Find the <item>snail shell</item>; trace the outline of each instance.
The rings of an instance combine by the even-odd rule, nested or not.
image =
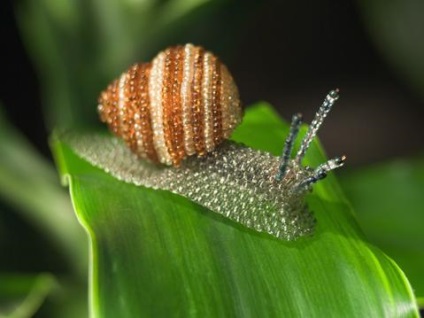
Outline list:
[[[183,46],[170,47],[158,54],[151,63],[140,63],[134,65],[111,84],[100,94],[98,109],[102,121],[108,124],[110,129],[125,141],[132,151],[142,158],[168,165],[178,166],[182,160],[188,156],[196,154],[202,156],[214,150],[223,140],[227,139],[241,120],[242,114],[238,91],[235,82],[226,67],[216,56],[200,47],[187,44]]]

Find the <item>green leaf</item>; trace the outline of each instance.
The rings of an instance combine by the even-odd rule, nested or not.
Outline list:
[[[229,317],[294,316],[417,317],[418,313],[410,285],[400,269],[391,259],[366,241],[356,222],[350,206],[345,199],[333,174],[317,185],[308,199],[308,204],[318,220],[315,236],[294,242],[287,242],[247,229],[181,197],[165,191],[148,189],[120,182],[76,156],[64,142],[56,138],[53,143],[53,150],[62,175],[69,181],[71,195],[78,218],[91,236],[91,310],[94,317]],[[243,123],[234,134],[236,140],[276,153],[280,151],[288,129],[287,124],[281,122],[269,106],[261,104],[247,110]],[[325,159],[318,143],[314,142],[306,158],[308,163],[314,166]]]
[[[422,273],[424,266],[424,233],[423,229],[424,219],[423,207],[424,171],[424,156],[414,159],[400,159],[390,162],[372,166],[364,169],[346,172],[341,179],[342,184],[358,215],[358,221],[369,239],[394,259],[402,268],[408,276],[417,296],[424,299],[424,277]]]

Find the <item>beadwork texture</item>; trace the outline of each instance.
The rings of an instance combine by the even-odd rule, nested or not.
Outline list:
[[[225,141],[216,150],[201,158],[192,157],[182,162],[180,168],[159,166],[140,159],[126,147],[122,141],[116,138],[98,135],[82,135],[76,136],[68,135],[63,138],[79,156],[107,172],[118,179],[135,185],[158,189],[167,190],[185,197],[209,209],[258,232],[264,232],[283,240],[293,240],[313,233],[315,222],[313,215],[308,211],[304,202],[304,197],[311,187],[306,187],[299,191],[298,184],[313,175],[313,168],[298,166],[293,159],[289,164],[284,179],[280,181],[275,181],[275,175],[279,168],[280,159],[268,153],[260,152],[230,141]]]
[[[228,138],[235,127],[240,123],[242,114],[238,91],[233,79],[225,66],[216,56],[200,47],[189,44],[169,48],[158,54],[151,63],[140,63],[133,66],[110,85],[99,97],[98,110],[102,121],[108,124],[113,133],[121,137],[134,153],[140,157],[155,162],[178,166],[184,158],[195,154],[202,156],[211,151],[224,140]]]

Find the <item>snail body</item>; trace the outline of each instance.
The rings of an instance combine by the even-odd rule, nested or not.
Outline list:
[[[237,86],[227,68],[216,56],[200,47],[187,44],[188,45],[171,47],[161,52],[149,63],[137,63],[125,72],[102,92],[99,98],[98,110],[102,121],[108,124],[111,130],[122,139],[137,156],[157,163],[178,166],[185,157],[193,155],[203,156],[212,151],[228,137],[241,120],[242,114]]]

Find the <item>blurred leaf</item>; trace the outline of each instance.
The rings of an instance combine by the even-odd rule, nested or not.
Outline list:
[[[424,298],[424,277],[423,273],[424,263],[424,199],[423,195],[424,183],[424,156],[413,160],[399,160],[345,173],[341,179],[341,183],[358,214],[358,220],[370,241],[379,247],[394,259],[406,273],[418,297]]]
[[[120,182],[76,156],[66,144],[56,138],[52,145],[62,176],[68,180],[77,216],[90,234],[91,242],[91,306],[93,316],[100,317],[231,317],[290,316],[319,317],[330,316],[380,317],[419,316],[409,283],[397,265],[379,250],[369,245],[364,239],[333,175],[317,185],[307,202],[318,220],[315,236],[295,242],[287,242],[247,229],[181,197],[165,191],[148,189]],[[260,145],[262,149],[278,152],[283,142],[282,136],[288,129],[267,105],[259,105],[247,110],[243,123],[234,135],[237,140]],[[309,149],[308,162],[314,165],[325,159],[317,142]]]
[[[358,0],[359,7],[363,16],[363,20],[374,42],[379,49],[381,53],[393,66],[398,73],[409,82],[412,87],[424,98],[424,40],[424,1],[420,0],[394,0],[390,1],[380,0]]]
[[[72,279],[70,280],[64,277],[54,277],[50,274],[44,273],[40,274],[6,273],[0,273],[0,318],[49,317],[72,318],[82,318],[88,316],[87,303],[86,286]]]
[[[14,274],[0,274],[0,317],[19,318],[32,317],[36,313],[47,297],[53,290],[56,285],[55,279],[51,275],[47,274],[32,275]]]
[[[85,234],[79,225],[73,213],[71,203],[65,192],[61,189],[59,181],[52,166],[11,126],[7,122],[0,109],[0,194],[5,201],[17,207],[22,216],[37,227],[45,236],[50,237],[52,242],[62,251],[75,271],[83,277],[86,273],[87,259],[87,251]]]

